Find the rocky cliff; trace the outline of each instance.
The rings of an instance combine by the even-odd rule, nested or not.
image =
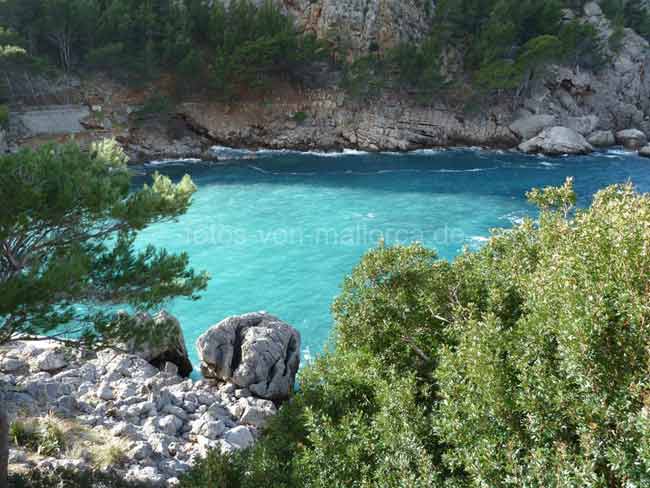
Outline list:
[[[179,103],[174,113],[144,121],[134,121],[132,115],[144,98],[142,92],[136,96],[114,83],[102,90],[93,82],[82,84],[82,97],[90,108],[90,115],[81,122],[87,131],[77,135],[78,141],[111,135],[122,142],[135,160],[169,157],[211,157],[207,149],[214,145],[292,149],[322,149],[406,150],[445,146],[515,147],[549,128],[560,126],[569,128],[594,146],[616,144],[615,133],[625,129],[638,129],[650,135],[650,44],[632,30],[626,28],[619,51],[607,50],[608,64],[595,73],[572,66],[551,66],[541,71],[530,81],[528,90],[514,102],[511,98],[462,109],[439,100],[425,106],[406,93],[388,92],[370,102],[357,100],[332,83],[319,89],[302,87],[279,81],[264,98],[245,98],[226,105],[202,96]],[[323,35],[337,28],[349,37],[350,55],[357,55],[379,47],[385,48],[403,40],[415,40],[426,35],[430,21],[427,17],[428,7],[420,1],[368,0],[281,0],[304,29]],[[596,27],[606,47],[613,28],[595,1],[585,4],[582,18]],[[159,93],[160,87],[150,87],[148,96]],[[31,133],[24,140],[39,136]]]
[[[423,38],[429,31],[435,4],[433,0],[279,0],[289,14],[296,19],[298,26],[306,32],[313,33],[318,37],[331,39],[335,43],[352,58],[372,51],[386,49],[403,42],[416,42]]]

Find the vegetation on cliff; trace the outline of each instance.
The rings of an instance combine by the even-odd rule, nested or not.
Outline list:
[[[500,93],[517,93],[524,89],[532,77],[550,63],[565,63],[598,70],[606,61],[606,40],[600,39],[595,29],[581,18],[584,1],[556,0],[545,2],[530,0],[442,0],[437,3],[430,34],[419,44],[403,44],[387,50],[375,49],[363,57],[352,60],[335,39],[317,39],[312,35],[299,32],[290,18],[271,0],[260,3],[247,0],[205,2],[201,0],[159,0],[143,2],[132,0],[6,0],[0,3],[0,64],[7,69],[46,69],[54,65],[65,71],[101,69],[129,81],[147,81],[166,73],[174,73],[177,95],[185,95],[201,88],[227,100],[279,77],[297,81],[304,80],[314,61],[328,61],[333,69],[344,71],[342,83],[351,93],[361,97],[373,96],[386,88],[408,89],[427,102],[450,87]],[[625,27],[630,27],[646,37],[650,35],[650,15],[640,0],[603,0],[603,9],[617,27],[612,40],[614,45]]]
[[[589,209],[576,209],[571,180],[562,187],[531,191],[529,198],[541,208],[538,222],[528,219],[510,231],[497,231],[481,251],[464,253],[451,263],[437,260],[434,253],[418,245],[403,247],[380,247],[369,252],[345,282],[341,295],[333,305],[337,332],[330,352],[302,372],[299,392],[271,423],[261,441],[249,450],[228,456],[213,453],[193,469],[181,486],[276,487],[519,486],[544,487],[595,486],[643,486],[648,484],[648,436],[650,427],[647,411],[649,348],[647,329],[650,305],[648,292],[650,197],[637,194],[630,185],[612,186],[597,193]]]

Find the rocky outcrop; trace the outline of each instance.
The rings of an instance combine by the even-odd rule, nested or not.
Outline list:
[[[605,56],[609,59],[602,68],[594,71],[570,66],[552,66],[547,70],[545,75],[537,77],[531,84],[531,92],[522,102],[522,109],[531,114],[547,114],[554,115],[561,125],[570,127],[586,136],[590,135],[588,131],[609,130],[614,132],[632,127],[636,127],[647,133],[650,129],[650,80],[647,75],[650,71],[650,43],[630,29],[624,30],[619,50],[615,52],[608,48],[608,41],[615,28],[604,15],[596,2],[588,2],[584,8],[584,20],[595,27],[606,49]],[[573,123],[580,119],[584,130]],[[595,124],[589,124],[587,117],[594,117]]]
[[[162,369],[168,363],[175,365],[180,375],[187,378],[193,369],[186,347],[183,333],[179,322],[174,316],[163,310],[152,317],[143,313],[135,318],[139,323],[153,321],[153,326],[146,327],[154,337],[137,342],[133,341],[123,346],[126,351],[131,354],[136,354],[157,368]]]
[[[519,118],[508,127],[523,140],[527,140],[532,138],[545,129],[557,125],[557,120],[556,116],[548,114],[541,114],[537,115],[530,115]]]
[[[627,149],[636,150],[646,145],[648,141],[648,139],[645,133],[637,129],[626,129],[616,133],[616,141]]]
[[[124,478],[148,482],[155,486],[174,486],[180,476],[212,448],[225,453],[251,446],[269,418],[277,412],[276,402],[258,396],[257,391],[275,400],[287,397],[293,386],[299,359],[300,335],[288,325],[265,313],[256,313],[228,319],[206,333],[201,352],[203,358],[210,350],[213,358],[231,358],[220,365],[221,378],[196,381],[179,377],[177,368],[168,363],[158,370],[141,356],[157,356],[162,349],[153,348],[139,355],[112,351],[92,353],[79,348],[66,349],[56,341],[17,341],[0,347],[0,397],[4,397],[10,418],[37,425],[55,422],[66,438],[66,449],[49,456],[27,451],[25,446],[13,445],[10,454],[12,470],[39,468],[48,469],[63,467],[82,470],[98,467],[96,463],[110,452],[110,469],[119,471]],[[165,312],[153,318],[169,325],[178,323]],[[236,336],[231,341],[219,342],[214,338],[229,337],[230,331]],[[232,381],[247,385],[244,389]]]
[[[589,135],[587,140],[592,146],[597,147],[609,147],[615,145],[616,141],[615,137],[613,132],[608,130],[603,130],[599,131],[596,131]]]
[[[290,15],[296,19],[299,28],[320,38],[335,41],[337,45],[348,49],[350,58],[354,58],[367,53],[393,47],[404,42],[418,42],[429,32],[435,5],[434,0],[279,0]]]
[[[639,149],[639,154],[640,156],[650,158],[650,145],[647,145]]]
[[[542,153],[548,155],[579,154],[587,154],[593,151],[592,147],[583,136],[571,129],[564,127],[556,126],[543,131],[537,136],[519,145],[519,149],[523,152],[530,153]]]
[[[275,400],[287,399],[292,391],[300,359],[300,335],[295,329],[275,317],[264,312],[229,317],[211,328],[197,340],[197,347],[201,363],[201,369],[205,377],[229,381],[241,388],[246,388],[259,397]]]
[[[84,97],[92,111],[83,124],[101,129],[88,130],[77,138],[114,136],[121,142],[134,162],[167,158],[212,158],[208,147],[216,145],[235,147],[307,150],[337,150],[345,148],[399,151],[436,147],[469,146],[512,148],[536,136],[540,131],[556,126],[566,127],[583,136],[596,148],[611,145],[610,133],[634,127],[650,135],[650,44],[630,29],[624,29],[619,51],[610,51],[608,40],[614,29],[596,2],[587,2],[582,19],[595,27],[605,46],[605,65],[594,71],[570,65],[553,65],[537,71],[515,103],[508,97],[495,97],[478,106],[463,107],[459,100],[446,102],[444,96],[424,105],[406,91],[388,91],[371,102],[356,100],[331,80],[325,83],[296,85],[279,79],[273,82],[273,95],[263,99],[255,94],[232,103],[222,103],[201,94],[177,106],[174,113],[137,121],[131,116],[154,90],[137,98],[125,87],[103,81],[84,82]],[[278,0],[305,30],[325,37],[333,26],[347,36],[351,57],[376,49],[383,49],[403,40],[417,40],[425,36],[431,24],[427,14],[429,2],[385,0]],[[325,64],[317,69],[327,71],[319,78],[335,80],[336,73]]]

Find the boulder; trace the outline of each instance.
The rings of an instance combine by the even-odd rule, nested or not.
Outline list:
[[[639,149],[639,154],[640,156],[650,158],[650,145],[647,145]]]
[[[231,382],[241,388],[246,388],[259,397],[274,400],[282,400],[288,398],[292,391],[300,359],[300,335],[294,328],[275,317],[264,312],[229,317],[211,328],[198,338],[197,345],[198,353],[201,360],[201,370],[206,378],[214,378]]]
[[[177,366],[179,375],[187,377],[191,374],[193,367],[188,355],[183,333],[179,321],[173,316],[164,310],[152,317],[146,314],[141,314],[136,317],[137,322],[153,321],[152,333],[157,337],[139,342],[131,341],[123,346],[127,352],[139,356],[157,368],[163,370],[168,362]],[[161,333],[163,338],[158,338]]]
[[[520,118],[514,121],[509,127],[515,133],[523,140],[528,140],[539,134],[542,130],[555,125],[557,121],[555,116],[548,114],[540,114],[536,115],[532,115]]]
[[[519,150],[526,153],[542,153],[548,155],[577,154],[587,154],[593,151],[593,148],[582,135],[571,129],[565,127],[557,126],[545,130],[537,136],[519,145]]]
[[[596,131],[591,134],[587,137],[587,141],[594,147],[609,147],[615,145],[616,141],[613,131],[604,130]]]
[[[626,129],[628,130],[623,130],[616,133],[616,142],[624,146],[625,148],[634,150],[639,149],[646,145],[648,143],[648,139],[646,135],[641,131],[637,129]]]
[[[55,350],[49,350],[43,353],[39,356],[36,363],[39,370],[48,372],[60,370],[67,366],[68,362],[66,359],[63,351],[59,349]]]
[[[588,116],[576,117],[568,117],[566,121],[565,126],[569,128],[584,136],[591,134],[595,130],[599,123],[599,117],[595,115],[586,115]]]

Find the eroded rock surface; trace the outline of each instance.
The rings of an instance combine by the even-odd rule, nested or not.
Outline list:
[[[300,359],[300,335],[295,329],[271,315],[264,312],[229,317],[211,328],[198,339],[197,347],[201,363],[201,369],[205,377],[229,381],[241,388],[246,388],[256,396],[274,400],[286,399],[292,391]]]
[[[593,151],[593,148],[582,135],[571,129],[564,127],[557,126],[544,130],[537,136],[521,144],[519,148],[522,152],[531,153],[542,153],[548,155],[579,154],[587,154]]]

